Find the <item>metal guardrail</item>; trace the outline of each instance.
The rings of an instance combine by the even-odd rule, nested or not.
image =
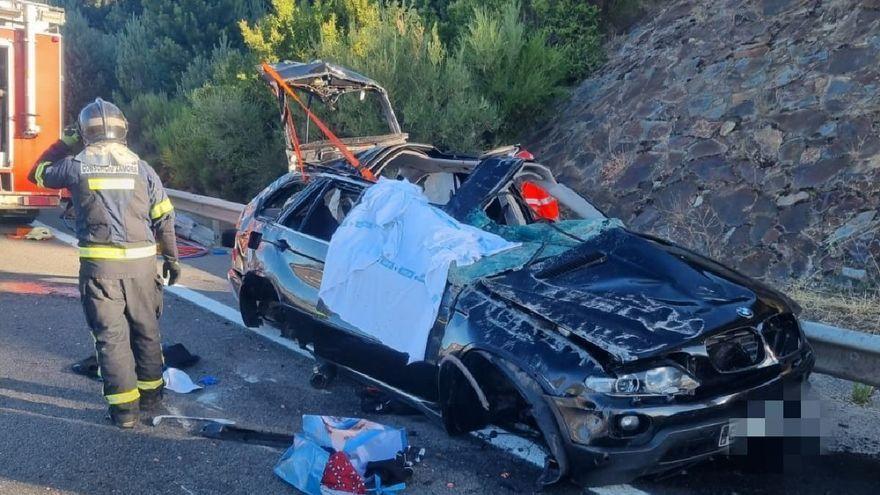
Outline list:
[[[809,341],[813,347],[816,357],[815,372],[880,387],[880,335],[876,335],[834,327],[820,323],[808,321],[802,321],[802,327]]]
[[[880,336],[835,327],[811,321],[802,321],[802,327],[816,354],[815,372],[880,387]],[[168,194],[177,209],[212,220],[215,232],[219,233],[220,222],[235,225],[245,205],[182,191],[167,189]]]
[[[220,223],[235,225],[245,205],[220,199],[167,188],[166,191],[176,209],[202,217],[211,220],[215,234],[219,234],[221,227]]]

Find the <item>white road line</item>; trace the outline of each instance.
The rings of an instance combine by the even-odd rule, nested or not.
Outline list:
[[[166,291],[240,327],[253,332],[281,346],[309,359],[313,359],[312,355],[298,346],[294,341],[282,337],[279,330],[266,325],[256,328],[245,327],[238,310],[219,302],[185,286],[178,284],[177,285],[165,287]],[[471,433],[471,436],[536,466],[543,468],[545,453],[538,444],[497,428],[488,428]],[[592,488],[587,491],[600,495],[650,495],[645,492],[629,485],[616,485],[604,487]],[[72,246],[77,246],[77,239],[40,222],[34,222],[35,225],[50,229],[58,240]],[[493,436],[493,430],[498,434]]]

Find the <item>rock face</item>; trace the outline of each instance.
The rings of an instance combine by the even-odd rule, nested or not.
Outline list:
[[[609,63],[597,76],[581,84],[548,125],[530,137],[530,149],[560,177],[635,230],[650,231],[713,256],[753,276],[779,278],[821,275],[847,277],[864,272],[876,284],[880,259],[880,113],[880,2],[859,0],[692,0],[673,2],[609,47]]]

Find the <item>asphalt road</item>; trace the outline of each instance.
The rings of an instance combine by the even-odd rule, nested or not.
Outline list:
[[[92,342],[86,328],[76,291],[77,260],[73,249],[58,240],[35,242],[0,238],[0,493],[158,493],[181,494],[232,493],[296,493],[271,472],[282,451],[276,448],[201,438],[196,424],[164,423],[158,427],[143,425],[132,431],[120,431],[107,422],[99,383],[71,373],[70,364],[92,354]],[[226,256],[215,255],[193,260],[185,270],[183,283],[209,299],[214,311],[166,292],[162,325],[165,342],[182,343],[202,360],[187,372],[195,379],[211,374],[220,382],[187,396],[168,393],[167,407],[171,413],[228,418],[244,426],[290,434],[299,429],[301,414],[324,414],[363,417],[356,394],[357,385],[342,377],[329,390],[317,391],[307,384],[312,369],[309,360],[214,313],[234,304],[223,278]],[[718,460],[662,480],[640,480],[630,485],[593,489],[595,493],[640,494],[877,493],[880,480],[879,410],[876,403],[865,408],[847,405],[839,383],[819,377],[816,387],[829,405],[833,453],[800,459],[801,467],[788,472],[751,474],[735,461]],[[417,469],[406,493],[450,494],[533,493],[539,468],[521,457],[535,457],[536,452],[508,452],[469,436],[450,438],[439,426],[421,416],[366,416],[372,420],[406,428],[412,444],[427,448],[428,456]],[[583,491],[565,483],[543,491],[550,494],[575,494]],[[50,214],[43,221],[56,224]]]

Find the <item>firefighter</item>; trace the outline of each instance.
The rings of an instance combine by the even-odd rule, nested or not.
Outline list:
[[[163,361],[158,320],[162,310],[162,278],[157,274],[156,255],[161,254],[164,259],[162,273],[170,285],[176,284],[180,274],[172,205],[155,171],[126,146],[127,122],[119,108],[99,98],[83,108],[78,117],[78,134],[66,134],[44,154],[31,172],[30,180],[43,188],[69,189],[75,213],[80,262],[79,287],[84,312],[94,340],[104,394],[112,422],[122,428],[133,428],[137,422],[140,410],[153,410],[161,403],[163,386]],[[85,147],[72,157],[73,148],[81,136]]]

